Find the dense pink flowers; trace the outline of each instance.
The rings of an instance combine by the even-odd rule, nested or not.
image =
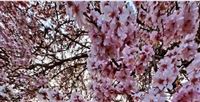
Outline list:
[[[72,92],[70,100],[72,102],[84,102],[88,101],[95,102],[110,102],[119,101],[123,102],[127,101],[132,102],[164,102],[168,101],[177,102],[199,102],[200,98],[200,64],[199,43],[197,40],[197,36],[199,36],[199,4],[196,2],[143,2],[133,2],[137,9],[137,13],[133,13],[133,8],[125,2],[110,2],[67,2],[66,5],[67,10],[66,11],[69,17],[74,19],[78,26],[82,27],[88,31],[88,35],[91,41],[91,45],[87,60],[88,82],[87,91],[90,95],[90,97],[82,97],[86,95],[76,92]],[[27,62],[28,64],[27,58],[31,57],[29,48],[25,47],[29,45],[19,42],[15,42],[10,36],[10,43],[2,43],[0,47],[11,46],[7,48],[18,48],[14,52],[28,52],[24,55],[14,55],[17,56],[21,56],[21,60],[10,59],[15,63],[23,65]],[[50,100],[57,101],[63,100],[62,95],[57,90],[53,90],[46,88],[41,88],[37,95],[40,100]],[[46,81],[44,77],[40,77],[40,79],[35,82],[31,82],[34,87],[41,87]],[[0,34],[0,38],[5,38],[0,42],[4,42],[9,39],[4,33]],[[0,96],[7,97],[5,93],[1,93]],[[3,90],[4,86],[0,87],[0,91]],[[6,77],[2,77],[3,80],[6,80]],[[2,62],[0,58],[0,66]]]
[[[97,28],[91,28],[89,34],[92,41],[91,53],[88,59],[88,69],[91,70],[91,88],[91,93],[95,92],[94,98],[99,102],[109,102],[120,95],[125,95],[129,101],[156,101],[163,102],[170,99],[172,95],[173,101],[176,96],[173,96],[172,90],[177,91],[180,85],[176,84],[178,80],[180,81],[179,77],[183,76],[181,72],[183,67],[183,61],[191,61],[197,53],[198,44],[195,41],[195,35],[197,31],[198,23],[198,8],[196,2],[182,3],[178,4],[170,2],[135,2],[138,11],[138,15],[132,15],[129,7],[122,2],[102,2],[100,8],[100,13],[93,10],[91,16],[97,20]],[[195,76],[192,80],[197,80],[200,76]],[[174,43],[178,43],[178,45],[173,45]],[[170,92],[171,96],[166,94]],[[196,15],[193,17],[188,15]],[[151,91],[153,90],[158,90],[155,92]],[[145,92],[138,95],[141,92]],[[196,95],[198,92],[194,92]]]
[[[85,101],[81,95],[79,94],[81,93],[75,92],[73,93],[72,94],[70,100],[70,102],[85,102]]]

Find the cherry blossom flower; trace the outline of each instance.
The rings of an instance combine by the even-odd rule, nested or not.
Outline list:
[[[191,86],[186,85],[182,87],[174,96],[172,100],[172,102],[181,102],[179,101],[186,102],[190,101],[193,102],[198,102],[200,98],[199,95],[200,97],[200,92],[197,90],[199,90],[199,86],[197,89],[192,87],[193,86]]]
[[[67,5],[69,9],[68,8],[66,12],[68,13],[70,17],[75,17],[77,21],[78,24],[80,25],[84,25],[85,23],[83,17],[84,19],[83,13],[86,12],[85,9],[86,11],[87,3],[82,1],[77,2],[73,2],[69,1],[68,3],[67,1]]]
[[[85,100],[81,97],[80,93],[76,92],[73,92],[71,95],[70,101],[73,102],[85,102]]]
[[[123,3],[119,2],[105,2],[104,4],[103,2],[101,6],[103,7],[101,7],[104,14],[104,20],[107,20],[105,21],[110,22],[112,20],[116,19],[116,18],[120,12],[119,12],[118,8],[120,8],[120,6],[123,7]]]
[[[160,71],[164,71],[168,69],[172,69],[174,66],[174,65],[170,63],[172,63],[172,59],[168,57],[164,57],[166,58],[160,60],[158,66]]]
[[[185,60],[192,60],[197,52],[198,46],[194,41],[194,37],[195,38],[193,34],[189,35],[187,35],[183,41],[183,43],[181,43],[180,48],[180,54],[182,59]]]
[[[153,85],[152,83],[153,87],[158,87],[161,91],[165,86],[167,84],[166,79],[162,72],[157,72],[153,77]]]
[[[159,93],[158,90],[158,89],[152,89],[147,93],[145,94],[143,100],[141,101],[150,102],[165,102],[167,100],[165,95],[163,93]],[[152,92],[153,91],[155,92]]]

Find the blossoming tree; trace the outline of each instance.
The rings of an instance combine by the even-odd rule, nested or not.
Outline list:
[[[78,87],[81,89],[85,89],[83,78],[83,73],[86,69],[86,64],[87,52],[89,48],[89,43],[88,39],[85,39],[87,32],[75,24],[73,19],[69,18],[66,13],[66,3],[62,2],[0,2],[0,77],[0,101],[26,101],[40,101],[49,99],[54,100],[65,100],[69,99],[72,92]],[[65,96],[64,98],[61,96]]]
[[[1,77],[0,82],[0,98],[3,100],[13,100],[26,101],[30,100],[55,102],[59,101],[82,102],[123,102],[127,101],[132,102],[164,102],[168,101],[177,102],[199,102],[200,98],[200,56],[199,49],[200,37],[199,16],[200,12],[199,7],[199,2],[132,2],[135,6],[123,1],[117,2],[72,2],[35,2],[29,3],[21,2],[16,4],[12,3],[4,3],[0,5],[1,16],[1,21],[0,25],[1,29],[0,35],[1,39],[0,52]],[[74,56],[67,58],[62,56],[69,54],[63,50],[68,50]],[[89,45],[87,39],[91,40]],[[38,60],[43,62],[39,64]],[[9,7],[9,10],[4,9]],[[68,71],[62,71],[68,69]],[[49,79],[55,79],[52,81]]]

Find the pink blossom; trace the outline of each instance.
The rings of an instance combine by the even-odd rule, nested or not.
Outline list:
[[[67,4],[67,5],[69,8],[69,10],[68,8],[66,12],[70,15],[68,16],[73,17],[73,15],[76,19],[78,24],[80,25],[84,25],[85,23],[83,17],[84,19],[83,12],[85,12],[87,5],[87,3],[85,2],[80,1],[82,2],[70,2],[70,0]]]
[[[85,101],[80,94],[81,93],[75,92],[74,91],[71,95],[70,100],[72,102],[85,102]]]
[[[172,100],[172,102],[181,102],[179,101],[184,102],[198,102],[200,99],[200,92],[197,90],[199,90],[199,86],[198,88],[193,88],[193,87],[189,85],[190,86],[187,85],[183,87],[175,94],[174,95],[174,96]]]
[[[153,82],[152,86],[155,87],[157,87],[161,90],[164,88],[167,83],[166,79],[162,72],[157,72],[153,77]]]

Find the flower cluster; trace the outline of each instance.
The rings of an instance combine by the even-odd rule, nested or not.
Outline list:
[[[92,92],[95,100],[99,102],[109,102],[116,99],[119,96],[126,96],[129,101],[139,100],[142,101],[149,100],[162,102],[170,99],[168,93],[170,93],[173,99],[176,100],[176,95],[172,93],[180,88],[182,83],[176,84],[186,73],[181,73],[185,70],[188,74],[188,67],[184,65],[184,61],[189,62],[193,60],[197,53],[198,45],[195,41],[195,37],[198,27],[198,8],[196,2],[183,2],[179,3],[175,2],[135,2],[138,12],[136,15],[130,10],[130,6],[123,2],[101,2],[98,7],[99,11],[92,9],[91,18],[96,27],[87,27],[92,42],[88,60],[88,69],[91,74],[91,84],[89,88]],[[198,82],[199,76],[195,74],[191,80],[195,80],[195,84]],[[189,88],[186,93],[192,91]],[[194,94],[198,94],[195,90]],[[141,93],[140,97],[137,93]],[[197,99],[196,95],[193,96]],[[196,72],[192,70],[191,72]]]

